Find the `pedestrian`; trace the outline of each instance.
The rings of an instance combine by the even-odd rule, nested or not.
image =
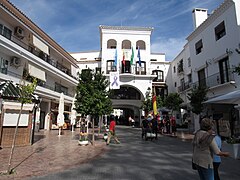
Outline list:
[[[198,171],[199,176],[201,180],[214,180],[213,161],[213,153],[214,153],[219,156],[223,156],[228,157],[230,153],[226,152],[221,152],[221,151],[218,147],[214,139],[214,135],[212,133],[212,122],[209,118],[205,118],[201,120],[200,125],[200,130],[197,131],[194,136],[193,143],[192,141],[193,147],[193,151],[192,162],[195,166]]]
[[[120,144],[120,142],[117,137],[115,131],[116,123],[114,119],[114,117],[110,117],[110,122],[108,136],[107,143],[105,144],[109,145],[110,142],[112,137],[113,137],[116,143],[119,144]]]
[[[172,134],[174,136],[176,136],[176,119],[173,115],[171,118],[171,120]]]
[[[170,134],[170,119],[168,115],[166,115],[166,133],[169,134]]]
[[[220,180],[219,172],[218,170],[221,163],[221,157],[215,154],[213,156],[213,160],[214,176],[214,180]],[[214,138],[215,141],[219,149],[221,150],[222,143],[221,138],[217,133]]]
[[[158,127],[158,123],[156,117],[154,117],[151,122],[152,126],[152,133],[155,134],[155,139],[157,139]]]
[[[141,124],[142,132],[142,140],[144,136],[146,139],[146,134],[148,126],[148,121],[145,117]]]

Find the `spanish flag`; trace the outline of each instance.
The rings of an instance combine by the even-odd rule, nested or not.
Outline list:
[[[153,107],[153,111],[154,115],[157,115],[158,114],[157,107],[157,99],[156,95],[153,95],[152,99]]]

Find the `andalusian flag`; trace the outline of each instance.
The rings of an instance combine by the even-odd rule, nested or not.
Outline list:
[[[132,46],[132,53],[130,63],[130,65],[133,65],[134,57],[134,51]]]
[[[157,107],[157,99],[156,95],[153,95],[152,99],[153,107],[153,111],[154,115],[157,115],[158,114]]]

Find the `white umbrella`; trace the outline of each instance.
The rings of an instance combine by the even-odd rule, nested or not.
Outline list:
[[[209,103],[224,104],[240,104],[240,90],[236,90],[236,91],[231,92],[217,97],[210,99],[202,103]]]
[[[65,94],[61,93],[60,97],[58,110],[57,123],[59,127],[59,130],[61,129],[60,126],[61,128],[64,124],[64,95]],[[59,131],[59,135],[61,134]]]
[[[74,98],[72,103],[71,114],[70,118],[72,127],[72,131],[74,131],[74,129],[73,128],[76,122],[76,110],[73,108],[75,108],[75,104],[74,101],[75,103],[75,98]]]

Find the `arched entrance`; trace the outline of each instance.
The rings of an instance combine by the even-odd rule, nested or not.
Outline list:
[[[141,121],[142,112],[141,108],[142,104],[142,101],[144,98],[143,94],[135,87],[133,86],[125,85],[123,86],[120,87],[122,88],[113,90],[113,92],[110,97],[112,101],[114,111],[114,115],[116,116],[117,123],[120,124],[125,125],[129,125],[129,122],[128,119],[130,115],[135,121],[136,123],[136,126],[139,126]]]

